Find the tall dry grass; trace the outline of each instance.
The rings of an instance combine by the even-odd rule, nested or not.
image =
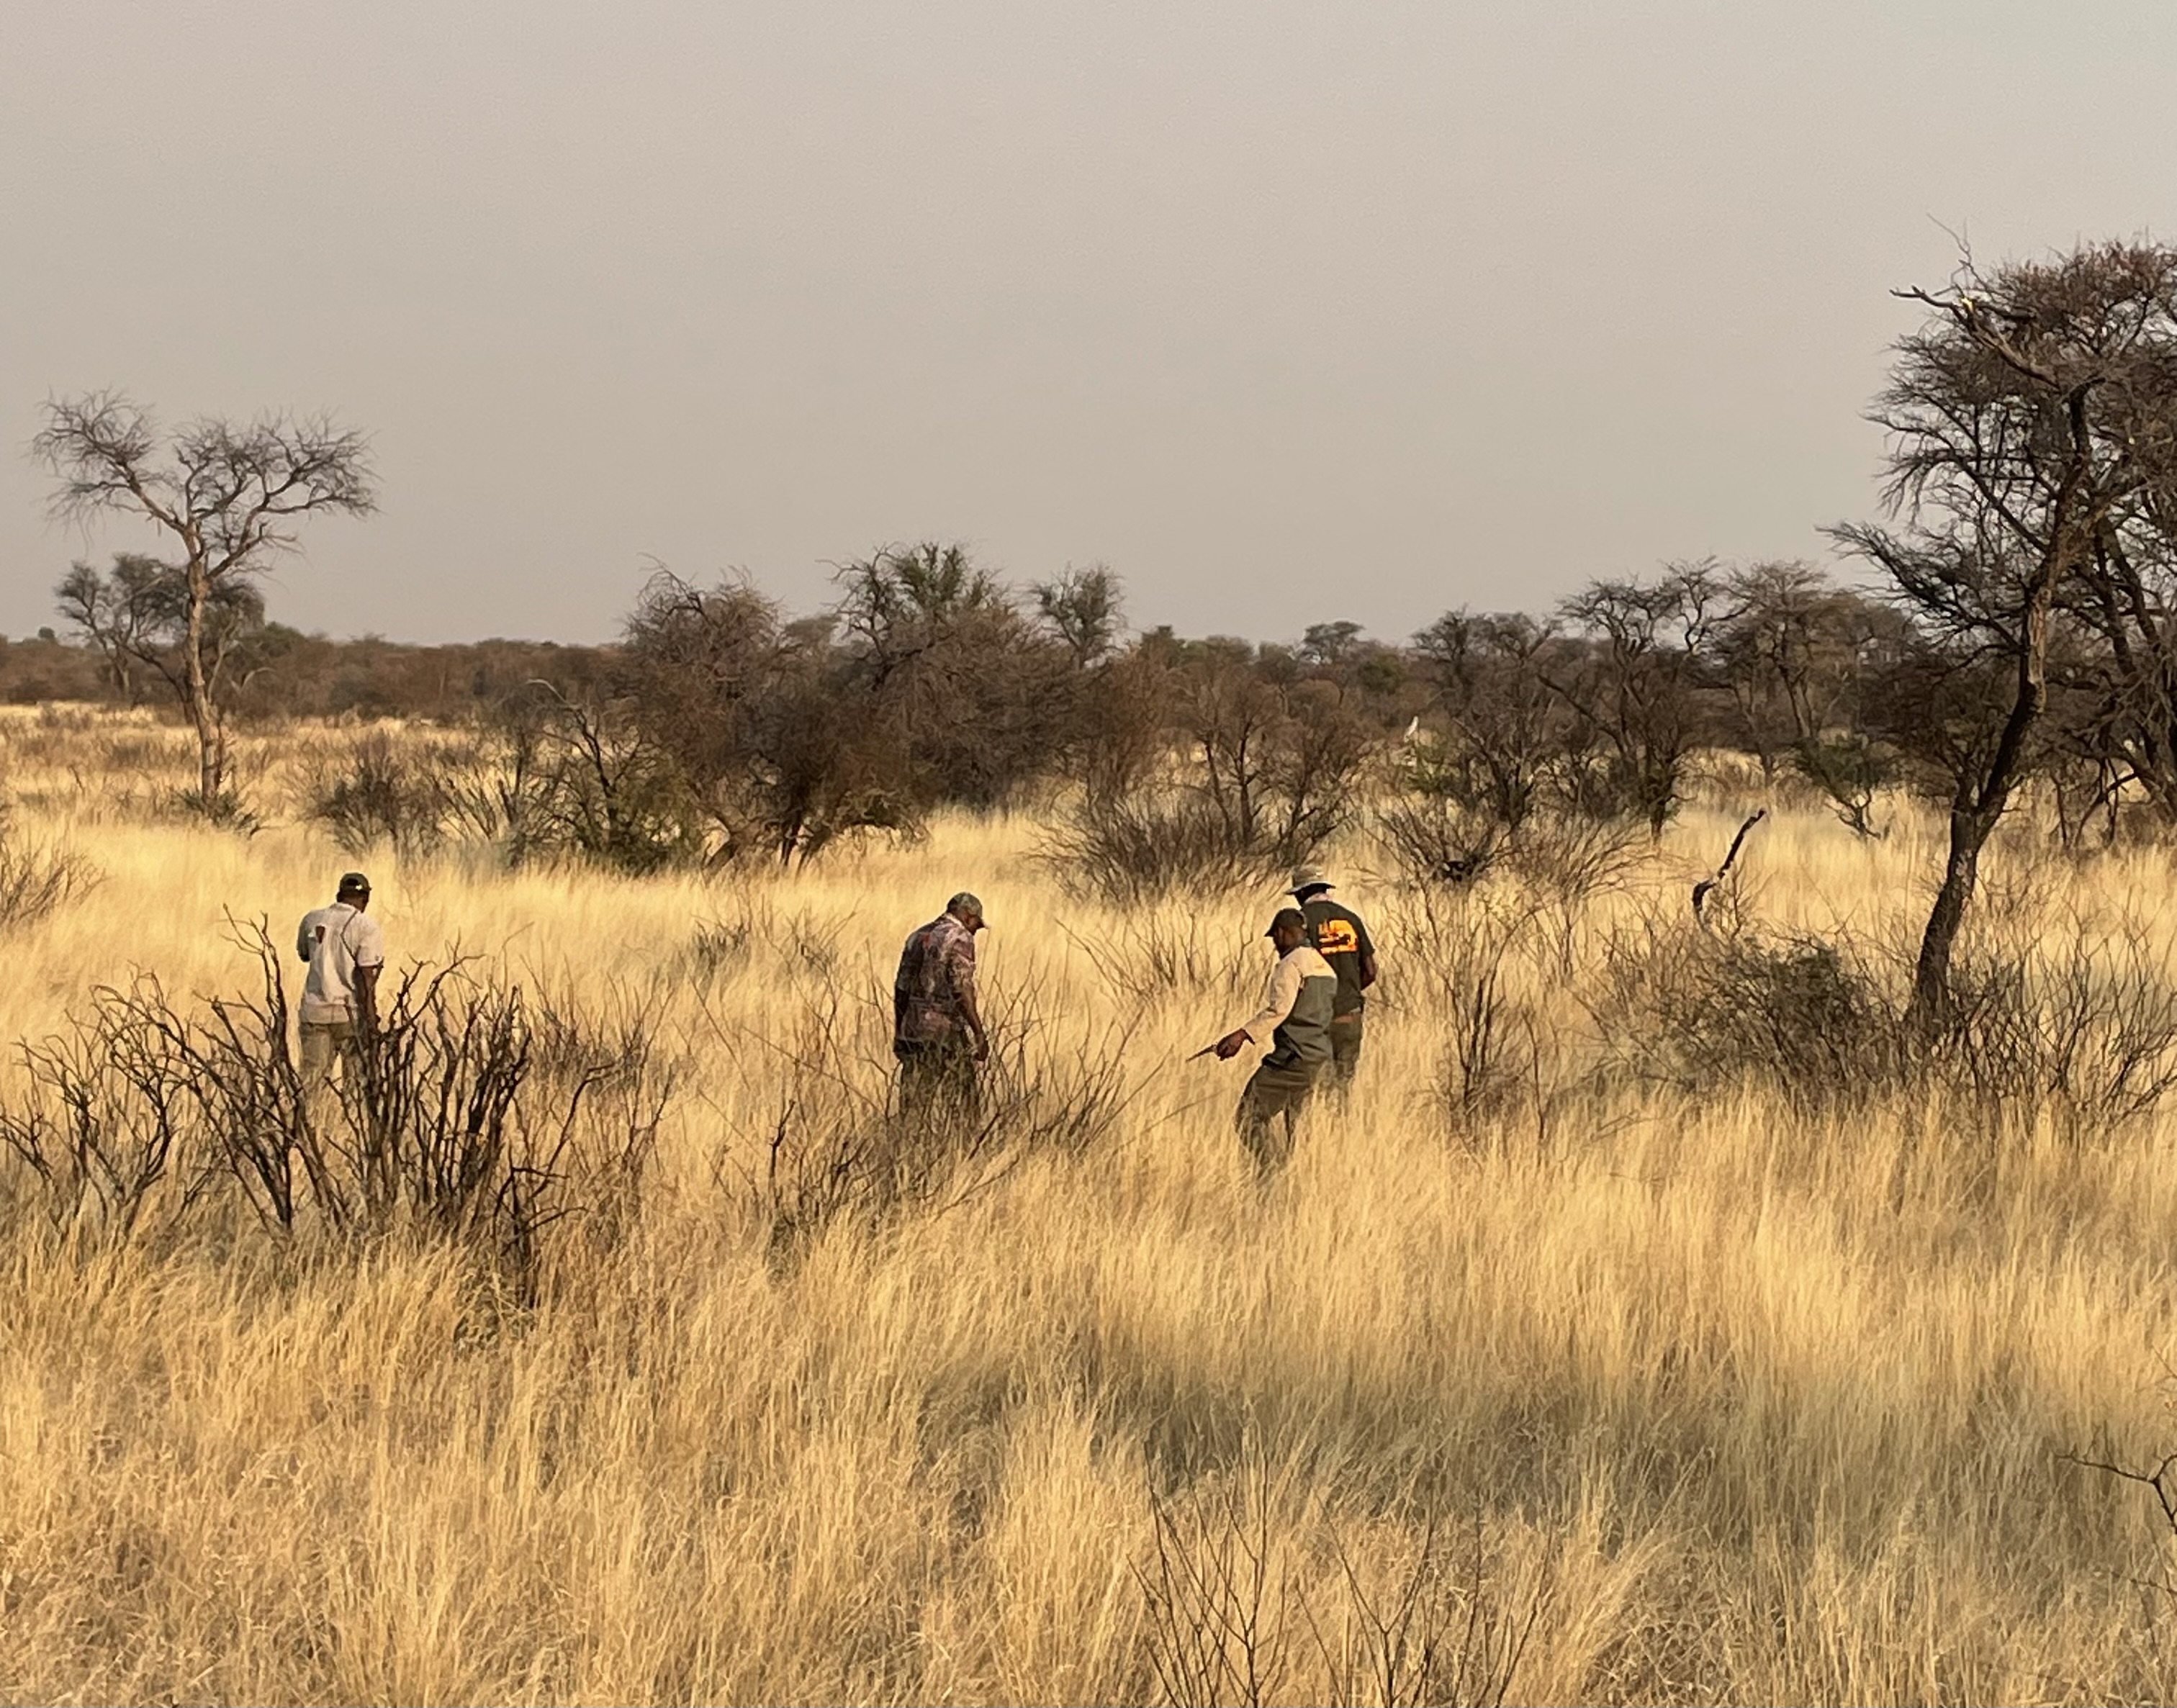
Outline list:
[[[8,1700],[2170,1700],[2177,1693],[2169,1542],[2151,1498],[2073,1458],[2150,1466],[2171,1449],[2177,1170],[2166,1116],[2110,1123],[1923,1083],[1823,1102],[1656,1076],[1603,1012],[1612,957],[1678,930],[1686,884],[1719,855],[1736,816],[1694,810],[1619,888],[1568,909],[1503,892],[1435,907],[1363,879],[1367,849],[1341,851],[1388,966],[1361,1084],[1344,1110],[1318,1110],[1286,1178],[1258,1191],[1228,1126],[1241,1072],[1179,1058],[1241,1016],[1263,969],[1265,894],[1111,911],[1066,895],[1036,858],[1033,823],[948,820],[922,845],[847,852],[802,874],[648,878],[496,869],[474,852],[368,862],[396,958],[462,954],[572,1012],[634,1014],[681,1077],[636,1219],[612,1240],[567,1225],[531,1296],[469,1249],[415,1238],[286,1237],[167,1202],[123,1243],[57,1236],[15,1170],[0,1241],[0,1694]],[[250,756],[266,827],[248,838],[164,818],[126,767],[165,737],[154,725],[19,715],[0,727],[17,825],[95,861],[104,882],[1,941],[0,1036],[38,1039],[140,970],[178,995],[246,989],[226,913],[291,925],[349,862],[284,801],[280,742]],[[948,1188],[836,1216],[782,1252],[768,1165],[783,1121],[822,1104],[807,1075],[815,1017],[831,1015],[832,1092],[847,1109],[883,1089],[883,992],[900,936],[968,883],[990,904],[985,979],[1033,1066],[1119,1052],[1121,1106],[1092,1141],[968,1161]],[[1737,912],[1750,930],[1907,945],[1932,849],[1915,822],[1869,846],[1813,811],[1780,814],[1749,846]],[[2139,850],[2061,869],[2021,838],[1998,858],[1993,920],[2019,942],[2084,911],[2165,958],[2177,945],[2168,855]],[[1486,985],[1494,1082],[1471,1096],[1476,991]]]

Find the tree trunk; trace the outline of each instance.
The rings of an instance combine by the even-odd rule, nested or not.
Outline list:
[[[1950,974],[1955,944],[1977,881],[1978,856],[2027,769],[2027,743],[2047,702],[2047,659],[2050,619],[2055,592],[2079,546],[2072,536],[2071,509],[2086,485],[2090,450],[2085,412],[2086,392],[2081,388],[2068,400],[2072,453],[2053,504],[2048,539],[2021,613],[2015,699],[1978,790],[1961,778],[1951,809],[1950,853],[1916,965],[1912,1013],[1923,1023],[1941,1014],[1948,1007]]]
[[[1944,1013],[1951,996],[1951,975],[1956,941],[1977,883],[1978,856],[1996,820],[1981,816],[1962,789],[1950,814],[1950,843],[1944,876],[1923,933],[1916,967],[1912,1005],[1913,1012],[1924,1020]]]
[[[188,572],[188,599],[184,661],[188,713],[197,737],[199,751],[199,810],[209,816],[216,812],[225,789],[225,739],[204,660],[205,619],[210,589],[210,581],[198,565],[191,564]]]

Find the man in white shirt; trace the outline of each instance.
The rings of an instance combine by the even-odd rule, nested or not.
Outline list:
[[[1244,1025],[1224,1037],[1213,1047],[1219,1060],[1229,1060],[1250,1043],[1269,1049],[1247,1087],[1237,1114],[1242,1139],[1264,1176],[1275,1171],[1287,1161],[1294,1147],[1296,1121],[1333,1056],[1330,1029],[1338,985],[1337,974],[1311,942],[1311,928],[1301,910],[1290,907],[1277,913],[1268,932],[1279,955],[1266,984],[1261,1010]]]
[[[384,936],[379,924],[366,916],[371,892],[366,875],[349,871],[340,879],[334,903],[306,914],[298,930],[297,952],[309,969],[299,1007],[301,1072],[306,1084],[315,1088],[329,1079],[335,1057],[351,1058],[359,1031],[365,1035],[376,1026],[376,985],[385,959]]]

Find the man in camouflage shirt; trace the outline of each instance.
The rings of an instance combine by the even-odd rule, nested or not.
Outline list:
[[[904,946],[894,986],[894,1053],[901,1066],[901,1105],[903,1111],[923,1111],[941,1102],[959,1107],[974,1103],[979,1064],[987,1060],[990,1045],[977,1001],[975,935],[985,926],[981,901],[970,892],[953,895],[942,914],[911,934]]]

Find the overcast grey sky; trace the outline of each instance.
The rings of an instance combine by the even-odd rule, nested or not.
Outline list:
[[[1904,315],[1887,287],[1945,276],[1959,228],[1987,260],[2112,234],[2177,234],[2177,5],[1986,0],[1300,3],[664,0],[300,6],[261,0],[17,0],[0,16],[0,631],[52,622],[48,588],[72,557],[144,542],[51,525],[23,450],[45,396],[118,385],[165,414],[329,407],[373,433],[385,493],[379,517],[319,524],[270,589],[276,614],[304,626],[417,639],[609,635],[652,555],[694,576],[738,566],[799,607],[829,596],[828,565],[892,538],[960,538],[1019,580],[1099,559],[1125,576],[1136,621],[1275,638],[1339,617],[1398,636],[1451,605],[1544,605],[1589,575],[1641,571],[1675,556],[1820,554],[1821,524],[1867,511],[1880,440],[1860,418]]]

